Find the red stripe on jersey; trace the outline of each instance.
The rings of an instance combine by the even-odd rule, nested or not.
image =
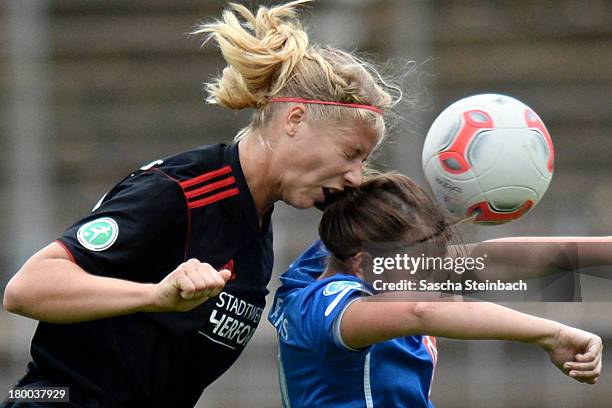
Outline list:
[[[236,274],[234,270],[234,260],[232,259],[230,259],[227,263],[220,267],[219,270],[229,270],[231,273],[229,280],[233,280],[236,279]]]
[[[228,197],[234,196],[239,194],[238,188],[231,188],[233,189],[226,190],[199,200],[189,202],[188,205],[189,209],[193,209],[208,205]]]
[[[438,355],[436,343],[435,339],[430,336],[423,336],[423,342],[426,348],[432,359],[433,365],[435,366],[437,362]]]
[[[185,193],[186,198],[189,199],[221,188],[235,183],[235,177],[229,177],[218,181],[190,191],[186,192]]]
[[[229,173],[232,171],[231,166],[227,165],[221,168],[201,175],[185,181],[180,182],[181,187],[184,189],[198,184],[206,181]]]
[[[433,381],[435,375],[435,371],[438,357],[437,344],[436,337],[426,335],[422,337],[423,343],[425,346],[432,359],[432,374],[428,394],[428,398],[430,398]]]

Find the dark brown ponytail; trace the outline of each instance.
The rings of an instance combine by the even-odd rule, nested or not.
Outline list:
[[[359,187],[347,189],[343,194],[326,208],[319,226],[319,235],[331,254],[330,263],[332,267],[345,272],[350,272],[347,268],[347,260],[361,250],[363,243],[382,242],[428,242],[446,245],[450,237],[450,232],[447,213],[429,197],[427,193],[406,176],[393,172],[373,176]]]

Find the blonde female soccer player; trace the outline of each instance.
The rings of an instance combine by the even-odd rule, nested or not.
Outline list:
[[[362,243],[383,242],[425,243],[444,248],[450,235],[444,214],[417,185],[405,176],[397,174],[386,174],[373,177],[357,188],[349,188],[344,195],[325,209],[319,228],[321,239],[300,256],[281,277],[282,286],[277,290],[269,319],[278,332],[280,381],[283,404],[287,407],[433,407],[429,394],[438,354],[434,336],[479,340],[490,339],[520,341],[538,346],[547,352],[553,364],[579,382],[596,383],[601,371],[602,341],[596,335],[555,322],[521,313],[490,303],[480,302],[364,301],[361,297],[379,296],[364,279]]]
[[[362,164],[385,135],[384,113],[395,103],[376,71],[347,52],[311,43],[298,18],[295,7],[308,1],[301,0],[269,8],[262,7],[254,14],[241,5],[232,5],[217,22],[202,24],[197,31],[218,45],[227,63],[222,75],[208,85],[208,101],[232,109],[254,109],[252,121],[235,137],[235,143],[205,146],[153,162],[131,174],[109,191],[90,215],[76,222],[54,242],[31,257],[10,281],[3,296],[5,309],[40,321],[33,339],[28,374],[17,383],[19,387],[47,386],[69,386],[72,404],[82,407],[193,407],[205,387],[226,371],[242,352],[259,323],[273,265],[271,214],[275,202],[281,201],[301,209],[323,202],[327,193],[362,184]]]

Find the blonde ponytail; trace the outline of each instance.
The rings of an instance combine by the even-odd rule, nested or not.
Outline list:
[[[206,41],[215,40],[228,64],[221,77],[205,85],[209,95],[207,102],[222,105],[232,109],[241,109],[251,107],[260,107],[266,104],[269,97],[279,92],[284,86],[295,67],[304,56],[308,48],[308,36],[303,30],[294,9],[296,6],[313,0],[299,0],[270,8],[260,7],[255,16],[245,7],[238,4],[230,3],[230,10],[225,10],[221,21],[200,25],[192,34],[208,34]],[[243,21],[236,16],[242,17]]]

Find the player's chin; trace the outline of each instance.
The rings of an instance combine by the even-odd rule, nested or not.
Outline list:
[[[298,201],[294,204],[289,204],[291,205],[295,208],[300,209],[306,209],[314,207],[315,203],[315,200],[311,199],[303,199]]]
[[[316,198],[311,195],[303,194],[296,194],[295,196],[284,198],[283,201],[287,204],[295,208],[300,209],[305,209],[312,208],[317,202]]]

